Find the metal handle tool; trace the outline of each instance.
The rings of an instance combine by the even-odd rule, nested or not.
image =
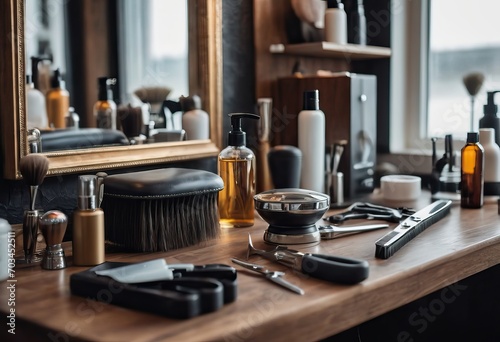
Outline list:
[[[269,251],[261,250],[254,248],[250,234],[249,236],[247,258],[251,255],[255,254],[260,255],[267,259],[277,262],[314,277],[336,283],[349,284],[359,283],[368,277],[369,270],[369,266],[368,262],[364,260],[319,254],[303,253],[295,250],[289,249],[285,246],[280,245]]]
[[[246,262],[235,258],[231,258],[232,262],[237,264],[248,269],[259,273],[264,275],[267,279],[292,291],[301,295],[305,294],[304,293],[303,289],[293,284],[282,278],[285,273],[277,271],[271,271],[265,268],[264,266]]]
[[[387,228],[390,226],[387,224],[372,224],[370,225],[361,225],[345,227],[339,227],[330,225],[328,226],[319,226],[320,235],[322,239],[332,239],[345,236],[373,230]]]

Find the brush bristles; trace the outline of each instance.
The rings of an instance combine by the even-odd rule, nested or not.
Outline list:
[[[137,90],[134,93],[140,100],[146,103],[158,103],[164,101],[170,93],[171,89],[167,87],[145,87]]]
[[[485,78],[483,74],[481,73],[472,73],[467,75],[463,77],[463,82],[468,92],[471,96],[476,96],[479,91],[481,88]]]
[[[217,237],[220,231],[219,226],[219,219],[217,203],[217,192],[204,194],[151,200],[129,199],[106,197],[101,205],[105,213],[106,239],[111,242],[132,251],[145,252],[167,251],[193,245]]]
[[[43,181],[47,173],[49,165],[49,161],[44,155],[38,154],[30,154],[21,158],[20,163],[20,171],[26,183],[31,186],[35,186],[40,185]]]
[[[416,225],[405,232],[400,238],[389,245],[385,245],[385,243],[392,239],[394,236],[399,235],[394,231],[389,233],[376,242],[376,250],[375,257],[382,259],[387,259],[398,251],[417,236],[429,227],[440,220],[444,217],[449,213],[451,209],[450,205],[449,205],[429,218],[425,220],[420,222]]]

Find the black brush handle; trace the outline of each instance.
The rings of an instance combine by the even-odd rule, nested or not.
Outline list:
[[[306,274],[316,278],[336,283],[347,284],[355,284],[367,279],[369,272],[369,266],[368,262],[364,260],[319,254],[305,254],[302,260],[301,271]]]

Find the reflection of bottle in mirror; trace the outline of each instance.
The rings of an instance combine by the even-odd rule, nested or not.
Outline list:
[[[187,97],[181,97],[180,100],[183,112],[182,119],[182,128],[186,131],[187,139],[188,140],[209,139],[209,117],[208,113],[201,109],[201,101],[200,96],[194,95]]]
[[[113,99],[113,92],[111,88],[116,82],[115,78],[104,77],[100,77],[98,80],[98,100],[95,104],[93,110],[97,128],[111,129],[116,130],[117,128],[117,108],[116,104]]]
[[[484,150],[479,141],[478,132],[469,132],[467,135],[467,142],[461,151],[461,207],[466,208],[481,208],[483,204],[483,188]]]
[[[79,120],[80,122],[79,115],[74,111],[74,107],[70,107],[69,110],[68,114],[65,119],[66,124],[66,128],[74,129],[78,129],[79,127]]]
[[[27,128],[31,129],[35,128],[44,129],[48,127],[48,122],[46,108],[45,96],[38,89],[34,88],[34,84],[32,81],[31,75],[27,75],[26,80],[26,97],[27,101],[26,105],[27,119]]]
[[[46,104],[49,127],[53,128],[65,128],[65,118],[69,110],[69,92],[65,89],[59,69],[55,69],[51,82],[51,89],[47,92],[46,97]]]

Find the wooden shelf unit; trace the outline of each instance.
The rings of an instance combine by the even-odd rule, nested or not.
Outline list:
[[[391,55],[391,49],[384,47],[362,45],[350,44],[339,44],[327,42],[311,42],[313,43],[290,44],[272,44],[269,49],[272,54],[282,54],[304,56],[326,58],[343,58],[355,60],[359,60],[383,58],[389,58]]]

